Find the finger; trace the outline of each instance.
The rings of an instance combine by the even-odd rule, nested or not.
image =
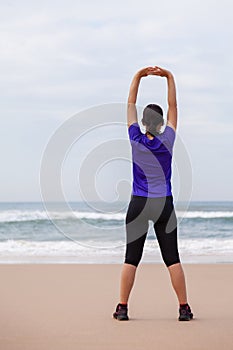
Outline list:
[[[154,72],[149,75],[154,75],[159,76],[161,75],[155,72]]]
[[[158,72],[159,70],[154,68],[148,71],[152,72]]]
[[[163,71],[160,69],[162,68],[157,67],[155,67],[155,70],[159,72]]]
[[[150,74],[154,72],[154,68],[148,68],[146,72],[148,74]]]
[[[162,73],[160,72],[155,72],[154,75],[161,76],[162,76]]]

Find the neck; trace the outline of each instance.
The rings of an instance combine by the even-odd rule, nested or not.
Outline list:
[[[146,131],[146,136],[150,139],[152,139],[156,136],[153,135],[148,131]]]

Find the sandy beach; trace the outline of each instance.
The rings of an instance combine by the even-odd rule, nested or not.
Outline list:
[[[233,304],[232,300],[233,290],[233,264],[183,264],[187,286],[188,299],[194,315],[194,319],[187,322],[178,322],[178,302],[170,281],[170,277],[165,264],[145,264],[141,263],[138,268],[134,286],[132,290],[129,302],[129,321],[118,321],[112,318],[112,314],[119,299],[119,285],[121,269],[121,264],[0,264],[1,284],[0,315],[0,348],[4,350],[23,350],[100,349],[125,349],[129,350],[154,349],[209,349],[213,350],[221,349],[228,350],[233,349]]]

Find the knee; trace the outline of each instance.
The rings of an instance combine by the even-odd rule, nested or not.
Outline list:
[[[124,261],[124,263],[130,264],[135,266],[136,267],[139,265],[140,259],[130,258],[131,257],[126,257]]]
[[[164,261],[166,265],[166,267],[168,267],[175,264],[180,263],[180,260],[178,256],[176,259],[164,259]]]
[[[125,260],[124,262],[135,266],[136,267],[138,266],[140,261],[142,257],[143,251],[143,247],[146,234],[144,235],[138,239],[132,242],[127,244],[126,249],[125,256]]]
[[[125,256],[124,264],[125,263],[130,264],[135,266],[136,267],[138,266],[141,259],[142,254],[138,252],[133,251],[129,249],[127,249]]]

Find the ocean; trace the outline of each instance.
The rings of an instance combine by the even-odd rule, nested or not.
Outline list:
[[[124,223],[128,202],[109,203],[93,202],[87,204],[83,202],[70,202],[68,210],[59,203],[53,203],[46,208],[42,202],[23,202],[5,203],[1,202],[0,207],[0,263],[89,263],[93,264],[116,263],[123,263],[125,250],[125,228]],[[181,262],[186,263],[233,263],[233,201],[220,202],[194,201],[189,203],[188,209],[184,211],[185,204],[174,202],[178,223],[178,245]],[[163,263],[158,243],[153,228],[153,222],[149,220],[149,227],[141,263]]]

